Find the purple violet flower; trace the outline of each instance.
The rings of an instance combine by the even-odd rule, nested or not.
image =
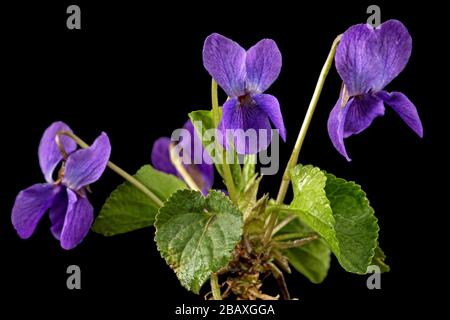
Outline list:
[[[203,53],[203,65],[217,83],[225,91],[229,98],[223,105],[223,115],[219,126],[224,136],[227,129],[232,131],[234,143],[236,150],[239,154],[254,154],[268,147],[272,139],[270,120],[278,131],[284,142],[286,138],[286,131],[278,100],[273,95],[263,94],[277,78],[280,72],[282,64],[281,54],[275,42],[270,39],[263,39],[246,51],[237,43],[219,34],[214,33],[207,37],[204,44]],[[258,138],[257,145],[250,144],[242,133],[250,129],[254,129]],[[260,137],[260,130],[265,130],[265,140]],[[227,147],[230,143],[226,134],[227,143],[221,142]]]
[[[182,149],[183,154],[188,151],[189,163],[183,163],[183,164],[187,171],[205,196],[212,187],[214,180],[214,167],[211,158],[206,162],[203,157],[209,157],[205,152],[201,141],[195,130],[195,129],[190,119],[184,124],[183,128],[188,130],[190,138],[192,139],[184,140],[183,137],[179,143]],[[172,142],[170,138],[166,137],[161,137],[155,141],[152,149],[151,156],[152,165],[158,170],[166,173],[171,174],[183,179],[173,164],[170,157],[170,146]],[[195,150],[200,150],[201,154],[198,155],[201,160],[200,164],[195,164]]]
[[[344,139],[352,135],[360,133],[368,127],[376,117],[384,115],[385,108],[384,104],[389,105],[418,136],[423,137],[423,128],[416,107],[402,92],[388,92],[383,90],[405,67],[409,59],[412,48],[412,39],[405,26],[397,20],[389,20],[375,29],[367,24],[360,24],[350,27],[343,35],[336,52],[335,60],[336,68],[344,84],[339,98],[328,119],[328,131],[333,144],[340,154],[350,161],[345,148]]]
[[[69,250],[78,245],[88,233],[93,221],[93,208],[86,196],[86,187],[99,179],[106,167],[110,154],[111,148],[108,136],[103,132],[89,148],[76,150],[77,146],[73,140],[65,136],[61,136],[61,143],[69,156],[63,163],[59,171],[57,181],[53,180],[54,171],[63,158],[55,140],[57,132],[63,130],[72,132],[64,122],[56,122],[46,129],[40,142],[38,153],[40,166],[47,183],[36,184],[20,192],[17,197],[12,212],[12,223],[18,234],[23,239],[29,238],[33,233],[38,223],[48,210],[51,223],[51,231],[54,237],[59,240],[62,248]]]

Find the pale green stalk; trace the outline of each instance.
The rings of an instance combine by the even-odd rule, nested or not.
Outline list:
[[[332,65],[337,47],[342,36],[340,34],[333,42],[332,46],[320,74],[311,100],[292,153],[285,170],[283,176],[276,201],[276,204],[281,205],[284,201],[290,182],[290,178],[291,170],[294,168],[298,161],[299,155],[316,107],[325,82],[327,76]],[[278,218],[278,211],[273,211],[270,215],[264,240],[267,242],[271,237]]]
[[[238,201],[236,188],[234,184],[233,178],[228,164],[226,161],[226,150],[223,148],[221,160],[222,164],[222,169],[224,181],[228,191],[230,197],[233,203],[237,204],[237,200]],[[211,87],[212,105],[212,109],[214,126],[217,130],[220,119],[220,113],[218,101],[217,88],[217,84],[213,78]],[[216,149],[217,151],[220,147],[216,144]],[[215,143],[218,144],[217,138]]]

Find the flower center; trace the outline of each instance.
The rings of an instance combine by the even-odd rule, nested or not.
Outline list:
[[[61,184],[65,174],[65,162],[63,161],[59,170],[58,173],[56,181],[55,180],[54,184],[57,185]]]
[[[238,97],[239,105],[237,106],[244,107],[249,107],[253,105],[254,105],[254,101],[251,95],[250,94],[246,94]]]

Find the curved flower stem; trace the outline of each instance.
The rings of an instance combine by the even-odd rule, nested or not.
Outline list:
[[[222,298],[220,288],[218,281],[218,278],[217,273],[212,273],[210,278],[213,300],[222,300]]]
[[[222,169],[224,177],[224,181],[228,191],[230,197],[233,203],[237,204],[237,194],[230,168],[226,160],[226,152],[225,148],[221,148],[223,149],[221,157],[222,161]],[[218,101],[217,84],[213,78],[211,88],[212,105],[212,109],[214,126],[218,131],[218,127],[220,119],[220,113]],[[215,139],[216,143],[216,150],[220,149],[217,139]]]
[[[290,173],[297,163],[300,152],[307,132],[310,124],[321,93],[328,73],[332,65],[336,50],[337,47],[341,39],[342,35],[338,35],[334,40],[329,53],[320,74],[311,100],[306,114],[296,142],[290,158],[286,167],[279,190],[276,201],[277,204],[283,204],[290,182]],[[267,227],[269,232],[269,237],[270,237],[277,221],[278,215],[278,211],[272,211]]]
[[[175,146],[171,143],[169,148],[170,152],[170,158],[172,163],[178,172],[182,177],[188,186],[193,190],[197,191],[201,191],[194,180],[188,172],[184,166],[180,158],[176,152]]]
[[[322,69],[306,114],[291,156],[286,167],[277,197],[277,204],[282,204],[286,195],[290,180],[290,172],[297,163],[300,151],[310,124],[321,93],[327,76],[333,62],[334,56],[342,35],[338,35],[333,42],[332,46],[324,65]]]
[[[163,206],[163,201],[155,195],[155,194],[139,181],[131,175],[110,161],[108,161],[107,166],[112,170],[122,177],[152,200],[156,206],[161,207]],[[62,150],[62,145],[60,142],[60,136],[63,135],[68,137],[75,141],[81,148],[89,148],[89,145],[77,136],[71,132],[67,131],[59,131],[56,136],[56,142],[62,154],[67,156],[66,150]]]

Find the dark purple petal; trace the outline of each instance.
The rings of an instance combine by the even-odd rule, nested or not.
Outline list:
[[[191,135],[192,136],[198,139],[199,139],[197,134],[196,133],[194,126],[191,120],[187,120],[183,126],[183,130],[184,129],[188,130]]]
[[[197,165],[192,164],[184,165],[185,169],[196,185],[202,192],[205,196],[211,188],[213,184],[214,178],[214,169],[213,165],[204,163],[202,164],[195,164]],[[179,177],[183,180],[182,176]]]
[[[154,168],[160,171],[177,176],[179,175],[176,169],[173,165],[170,158],[170,154],[169,147],[171,143],[171,139],[166,137],[161,137],[154,142],[151,154],[151,161]]]
[[[246,88],[248,93],[261,93],[267,90],[270,86],[277,78],[280,72],[282,64],[282,57],[275,41],[268,39],[263,39],[247,51],[246,62],[246,69],[247,75]]]
[[[253,102],[255,101],[245,102],[242,106],[238,99],[230,99],[223,104],[223,113],[221,127],[222,133],[226,139],[226,148],[229,148],[233,142],[238,154],[254,154],[267,148],[271,141],[272,137],[272,133],[268,115]]]
[[[47,210],[51,207],[54,197],[60,190],[60,188],[48,183],[36,184],[20,192],[16,198],[14,206],[12,210],[12,223],[18,234],[23,239],[29,238],[33,233],[38,223]]]
[[[186,152],[189,156],[190,162],[186,164],[200,164],[204,162],[204,159],[207,159],[208,163],[212,163],[212,161],[208,154],[204,150],[202,142],[198,134],[190,119],[184,124],[183,128],[189,132],[189,136],[187,140],[183,135],[179,142],[179,146],[183,149],[183,154]]]
[[[109,139],[106,133],[102,133],[89,148],[77,150],[77,151],[70,155],[66,163],[65,170],[65,174],[63,180],[63,184],[72,189],[77,190],[98,180],[104,171],[110,156],[111,151],[111,147]]]
[[[182,179],[182,177],[173,165],[170,156],[169,147],[172,141],[166,137],[162,137],[155,141],[153,147],[151,156],[153,165],[157,170],[174,175]],[[184,164],[184,166],[197,185],[206,194],[208,190],[212,187],[214,178],[214,165],[207,163],[200,158],[199,164],[195,164],[192,158],[191,163]],[[192,135],[195,131],[190,121],[183,126]],[[193,146],[191,146],[192,137],[191,135],[189,140],[184,142],[187,146],[187,151],[192,150]],[[198,137],[195,132],[195,136],[200,144],[200,150],[204,151]],[[183,147],[183,152],[186,152]],[[183,144],[183,141],[179,142]]]
[[[245,63],[246,51],[237,43],[219,34],[215,33],[207,37],[204,44],[203,53],[203,63],[205,68],[214,79],[230,97],[237,97],[243,95],[245,92]]]
[[[49,214],[51,225],[50,231],[57,240],[60,240],[60,238],[68,206],[68,199],[67,192],[64,190],[63,192],[59,192],[55,197],[52,206],[50,207]]]
[[[330,113],[327,125],[329,136],[334,146],[340,154],[344,156],[348,161],[352,161],[347,154],[345,147],[344,140],[344,128],[345,118],[347,114],[348,110],[347,106],[344,109],[342,106],[342,92],[337,102],[334,107]],[[350,104],[354,98],[351,98],[346,105]]]
[[[344,143],[344,139],[352,135],[360,133],[368,127],[376,117],[384,115],[384,106],[382,100],[372,95],[359,96],[351,98],[343,108],[342,103],[342,91],[340,97],[340,98],[331,112],[328,121],[328,132],[333,144],[338,151],[342,155],[349,161],[351,161],[347,154]]]
[[[382,91],[377,94],[385,103],[394,109],[403,120],[419,137],[423,138],[423,127],[416,108],[412,102],[402,93],[396,92],[389,93],[385,91]]]
[[[379,43],[377,46],[378,52],[377,54],[381,60],[382,68],[379,72],[380,76],[377,83],[373,84],[376,92],[382,89],[394,79],[405,67],[410,57],[412,49],[412,39],[406,27],[399,20],[390,20],[380,25],[380,28],[375,30],[378,36]]]
[[[273,124],[275,128],[279,130],[279,134],[284,141],[286,141],[286,131],[280,107],[278,100],[274,96],[267,94],[261,94],[257,95],[254,95],[253,98],[259,108],[265,112]]]
[[[55,169],[58,164],[63,158],[59,150],[55,141],[56,136],[57,132],[62,130],[72,132],[70,128],[66,124],[62,122],[53,122],[45,131],[41,139],[38,152],[39,162],[42,171],[45,177],[45,180],[50,183],[53,182],[52,176]],[[66,136],[61,136],[61,142],[66,152],[69,153],[73,152],[76,148],[76,144],[73,140]]]
[[[190,155],[190,163],[184,164],[184,165],[188,172],[205,195],[206,195],[209,190],[212,186],[214,181],[214,166],[211,159],[203,147],[202,142],[190,119],[184,124],[183,128],[189,131],[190,135],[189,143],[184,143],[183,139],[179,143],[185,153],[187,151]]]
[[[350,96],[366,93],[372,88],[372,84],[376,81],[381,68],[380,61],[371,57],[372,53],[372,44],[376,41],[373,29],[366,24],[359,24],[351,27],[344,33],[336,50],[335,59],[336,68],[347,89]]]
[[[214,167],[212,164],[204,163],[199,165],[198,165],[200,173],[201,171],[202,179],[204,184],[202,188],[202,193],[207,196],[208,191],[212,188],[214,181]]]
[[[185,140],[182,138],[179,142],[180,147],[183,149],[183,152],[187,152],[191,157],[191,163],[194,163],[194,159],[195,153],[196,151],[202,153],[203,151],[203,146],[201,141],[199,137],[196,132],[191,120],[187,120],[183,127],[183,129],[187,130],[189,133],[189,139]],[[202,155],[200,154],[196,156],[200,159],[201,159]]]
[[[336,52],[335,61],[337,70],[345,84],[348,90],[350,96],[368,93],[370,91],[376,92],[382,89],[404,69],[410,57],[412,45],[412,40],[405,26],[400,22],[396,20],[389,20],[375,29],[367,24],[359,24],[351,27],[344,33]]]
[[[82,241],[89,231],[92,225],[94,216],[93,215],[93,208],[88,199],[81,196],[67,188],[68,204],[63,227],[61,232],[60,241],[62,248],[69,250],[75,247]]]
[[[368,95],[354,97],[347,105],[348,111],[346,115],[344,127],[344,138],[357,134],[369,127],[372,122],[376,117],[383,116],[385,110],[384,105],[382,100],[372,95],[368,94]]]

